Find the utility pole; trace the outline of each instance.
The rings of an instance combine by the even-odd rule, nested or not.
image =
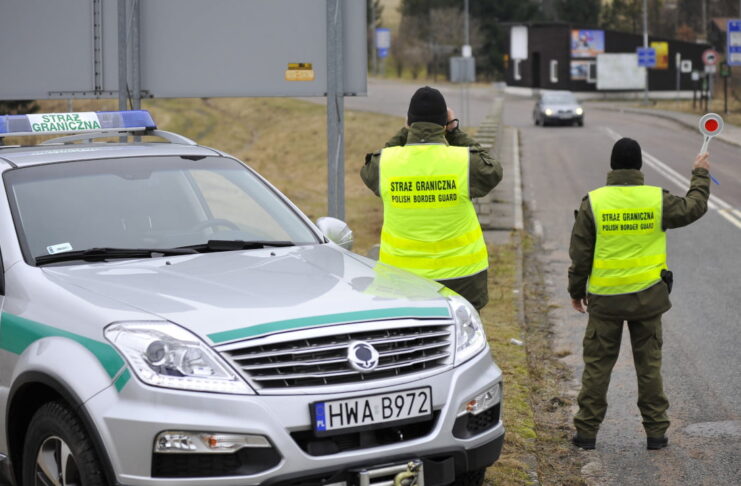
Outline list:
[[[368,0],[370,4],[371,12],[371,35],[372,39],[371,43],[372,49],[372,71],[374,75],[378,75],[378,59],[376,37],[376,19],[375,4],[375,0]]]
[[[648,32],[647,9],[647,0],[643,0],[643,47],[648,49]],[[645,68],[646,70],[646,75],[643,104],[646,105],[648,104],[649,74],[649,68]]]
[[[343,36],[343,0],[327,0],[326,5],[327,33],[327,133],[328,177],[328,215],[343,220],[345,216],[344,197],[344,56],[342,40]]]
[[[469,19],[469,0],[464,0],[464,43],[461,54],[464,58],[471,56],[470,38]],[[462,91],[461,95],[462,101],[461,109],[462,113],[460,118],[463,122],[464,125],[466,125],[469,113],[469,101],[468,82],[461,83]]]

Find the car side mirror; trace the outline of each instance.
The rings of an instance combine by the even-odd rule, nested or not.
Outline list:
[[[317,226],[328,239],[338,245],[348,250],[351,250],[353,245],[353,232],[345,222],[336,218],[330,217],[322,217],[317,220]]]

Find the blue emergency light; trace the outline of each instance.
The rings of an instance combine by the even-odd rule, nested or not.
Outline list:
[[[149,112],[145,110],[132,110],[130,111],[87,112],[34,114],[24,115],[8,115],[0,116],[0,137],[81,133],[98,132],[134,132],[150,130],[155,130],[156,126]]]

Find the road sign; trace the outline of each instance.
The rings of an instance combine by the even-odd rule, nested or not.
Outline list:
[[[684,59],[686,60],[681,60],[680,67],[681,74],[682,73],[691,73],[692,71],[692,61],[688,59]]]
[[[379,58],[387,58],[391,44],[391,34],[390,29],[386,28],[377,28],[375,42],[376,42],[377,54]]]
[[[737,66],[741,65],[741,19],[729,19],[727,23],[727,40],[726,44],[727,46],[726,57],[727,61],[730,66]]]
[[[704,72],[707,73],[712,74],[716,73],[716,65],[705,65],[704,68]]]
[[[716,65],[719,59],[719,53],[713,49],[708,49],[703,52],[702,57],[703,63],[707,66],[712,66]]]
[[[698,71],[691,71],[691,77],[692,81],[699,81],[700,79],[700,72]]]
[[[654,67],[656,64],[656,50],[653,48],[647,48],[640,47],[637,48],[638,66],[641,67]]]

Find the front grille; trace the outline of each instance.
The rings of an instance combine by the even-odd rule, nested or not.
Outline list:
[[[272,389],[347,384],[370,381],[406,375],[439,368],[452,363],[454,328],[451,324],[429,324],[407,319],[404,324],[394,323],[372,323],[373,330],[370,323],[362,323],[337,329],[325,328],[321,330],[324,334],[301,332],[280,334],[268,340],[247,341],[230,346],[222,352],[236,364],[256,389]],[[379,353],[379,365],[371,372],[360,373],[351,367],[347,358],[347,348],[351,341],[364,341],[371,344]]]

